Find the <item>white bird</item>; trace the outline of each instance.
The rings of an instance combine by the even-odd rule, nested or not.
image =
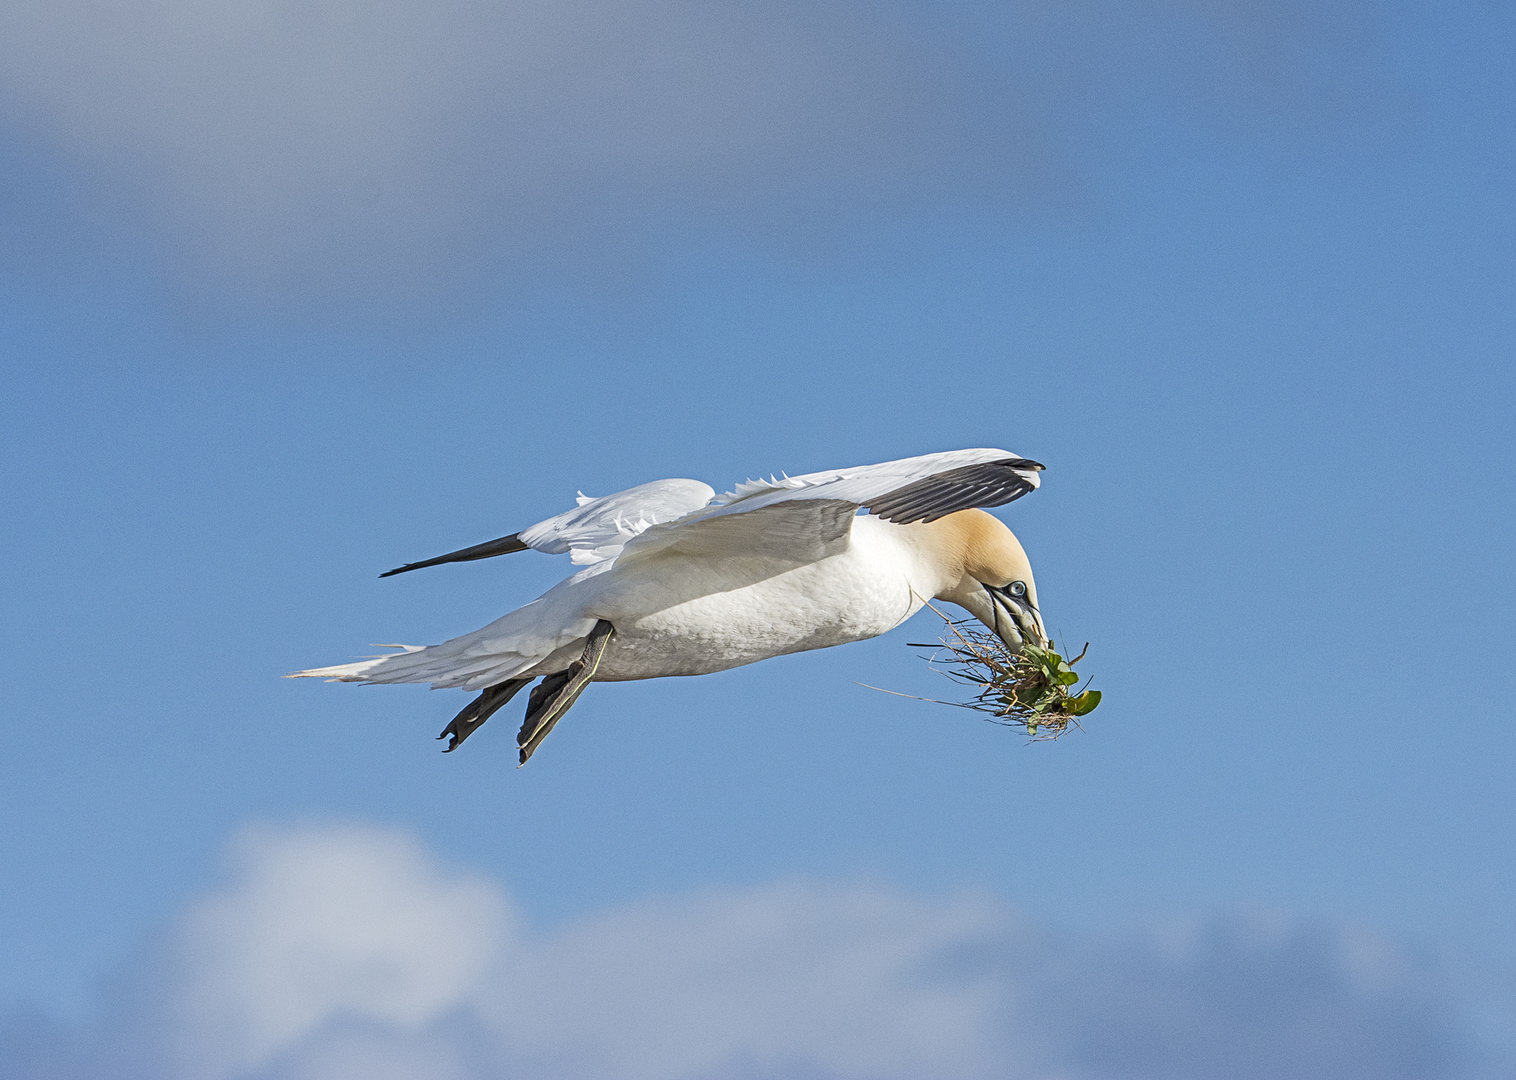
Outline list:
[[[502,538],[392,570],[386,576],[443,563],[479,559],[529,549],[570,556],[581,569],[537,599],[478,630],[432,647],[390,646],[403,652],[292,674],[344,682],[419,683],[483,691],[442,732],[452,750],[538,676],[517,741],[522,765],[591,681],[617,681],[712,673],[776,656],[876,637],[905,621],[931,599],[960,605],[1014,648],[1047,642],[1026,552],[1008,527],[979,508],[1005,504],[1037,488],[1042,465],[1000,449],[970,449],[920,456],[881,464],[745,483],[719,498],[706,483],[682,478],[656,481],[601,498],[579,497],[577,508]]]

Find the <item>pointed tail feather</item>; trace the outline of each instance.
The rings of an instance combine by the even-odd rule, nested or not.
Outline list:
[[[338,665],[295,672],[291,677],[322,678],[334,681],[380,683],[429,683],[435,688],[460,688],[477,691],[524,675],[559,650],[565,650],[560,668],[576,655],[584,638],[595,628],[596,618],[583,614],[574,589],[576,578],[571,578],[542,596],[481,628],[439,644],[424,647],[400,646],[400,652]]]
[[[293,672],[287,678],[323,678],[328,681],[394,684],[399,683],[429,683],[435,688],[481,689],[512,678],[540,662],[546,655],[526,655],[509,651],[464,656],[443,646],[411,647],[408,651],[345,664]]]
[[[330,682],[358,682],[371,681],[369,674],[387,662],[398,658],[425,651],[425,647],[400,644],[374,645],[373,647],[402,649],[401,653],[369,658],[348,664],[301,670],[287,674],[284,678],[322,678]]]

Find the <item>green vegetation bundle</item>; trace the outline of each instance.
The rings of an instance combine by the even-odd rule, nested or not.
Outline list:
[[[947,630],[936,644],[911,643],[914,647],[933,649],[928,663],[954,680],[975,689],[968,701],[954,702],[920,699],[975,710],[991,722],[1023,729],[1034,740],[1056,739],[1099,704],[1102,694],[1096,690],[1074,691],[1081,678],[1073,669],[1084,657],[1089,646],[1070,661],[1052,649],[1027,645],[1015,651],[996,636],[968,620],[955,621],[943,615]]]

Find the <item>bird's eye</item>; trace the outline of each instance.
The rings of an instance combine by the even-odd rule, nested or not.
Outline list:
[[[1024,582],[1018,580],[1013,582],[1008,586],[1008,590],[1013,596],[1020,597],[1024,596],[1027,590]]]

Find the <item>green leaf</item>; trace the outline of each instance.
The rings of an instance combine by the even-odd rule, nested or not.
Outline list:
[[[1069,698],[1066,703],[1066,710],[1073,716],[1083,716],[1094,710],[1100,702],[1102,696],[1099,690],[1088,690],[1080,694]]]
[[[1047,695],[1049,688],[1042,686],[1028,687],[1018,688],[1015,693],[1017,701],[1024,706],[1033,706]]]

